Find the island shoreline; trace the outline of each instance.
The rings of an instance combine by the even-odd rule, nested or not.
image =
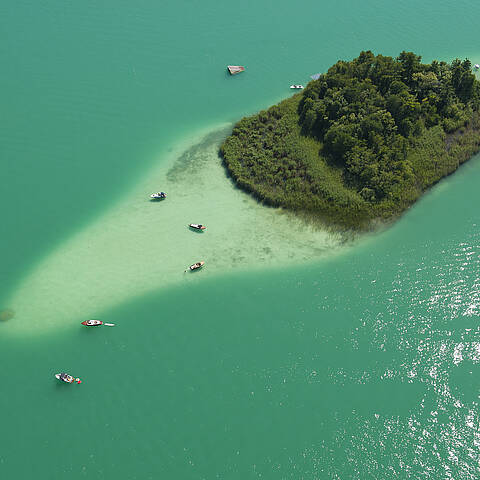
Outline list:
[[[391,225],[428,190],[480,151],[480,84],[472,73],[470,61],[455,60],[450,64],[435,61],[428,65],[419,63],[421,58],[410,52],[402,52],[398,58],[375,56],[370,52],[361,52],[360,56],[350,62],[339,61],[317,80],[310,82],[302,94],[296,94],[265,110],[240,120],[219,150],[226,172],[236,185],[264,205],[284,208],[333,231],[360,232],[376,230],[382,225]],[[382,68],[388,72],[382,76],[374,72]],[[339,98],[333,114],[328,109]]]

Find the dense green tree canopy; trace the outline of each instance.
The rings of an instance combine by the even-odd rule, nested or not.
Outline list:
[[[424,129],[439,125],[448,133],[455,131],[466,123],[479,104],[479,89],[469,61],[455,60],[449,65],[444,62],[434,62],[429,65],[421,63],[421,57],[409,52],[403,52],[395,59],[374,54],[368,50],[350,62],[339,61],[317,80],[310,83],[303,93],[299,108],[300,122],[304,133],[314,136],[324,143],[324,152],[345,168],[347,179],[361,191],[367,188],[367,197],[371,201],[384,198],[398,185],[413,175],[407,156],[410,137],[421,135]]]
[[[476,128],[480,103],[480,90],[469,60],[423,64],[420,56],[404,51],[396,59],[366,51],[350,62],[339,61],[316,80],[310,82],[302,93],[269,109],[239,122],[222,147],[225,164],[239,184],[270,203],[300,210],[318,211],[336,221],[341,208],[344,225],[360,224],[374,217],[393,215],[413,202],[422,191],[464,161],[465,151],[472,153],[477,148],[478,132],[472,133]],[[463,145],[463,154],[451,146]],[[454,155],[460,155],[463,159],[454,161]],[[434,155],[433,161],[424,157]]]

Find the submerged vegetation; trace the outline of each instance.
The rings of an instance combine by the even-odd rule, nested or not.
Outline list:
[[[455,60],[450,64],[434,61],[430,64],[421,64],[421,57],[409,52],[403,52],[396,58],[376,55],[367,50],[350,62],[339,61],[316,80],[310,82],[303,92],[237,123],[220,149],[225,165],[238,185],[269,205],[280,206],[299,212],[312,213],[325,221],[348,228],[366,228],[376,219],[389,219],[398,215],[415,201],[427,188],[455,170],[480,149],[480,84],[473,75],[470,60]]]

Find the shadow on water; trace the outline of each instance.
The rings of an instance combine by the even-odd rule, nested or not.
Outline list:
[[[9,308],[5,308],[7,309],[0,310],[0,322],[5,322],[14,318],[15,316],[15,311]]]
[[[198,184],[200,179],[199,175],[212,160],[212,151],[219,160],[218,151],[221,144],[231,132],[233,126],[229,126],[218,129],[205,135],[200,141],[183,152],[168,171],[166,177],[168,181],[175,182],[188,180],[188,184]]]
[[[80,325],[79,328],[80,331],[81,329],[81,335],[85,336],[86,335],[94,335],[93,331],[98,330],[103,328],[103,326],[86,326]]]
[[[77,385],[76,383],[70,384],[66,382],[62,381],[59,380],[55,378],[55,389],[57,392],[62,391],[68,387],[72,387]]]
[[[198,272],[203,271],[204,267],[202,267],[204,266],[193,269],[187,268],[184,273],[191,275],[198,273]]]

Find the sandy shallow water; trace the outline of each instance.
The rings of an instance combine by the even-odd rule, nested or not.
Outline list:
[[[230,270],[280,265],[310,261],[338,250],[342,243],[341,236],[323,230],[279,209],[265,207],[236,188],[227,176],[218,153],[218,147],[230,130],[231,126],[222,126],[208,133],[203,132],[194,139],[179,145],[166,161],[159,162],[160,167],[152,171],[117,204],[62,244],[36,265],[15,290],[7,303],[15,312],[15,320],[7,330],[16,332],[29,331],[37,334],[50,328],[75,324],[74,320],[95,317],[96,313],[115,304],[178,282],[196,282],[206,277]],[[201,272],[183,272],[188,265],[203,259],[207,263]],[[167,192],[167,199],[159,202],[149,201],[149,194],[160,190]],[[203,223],[208,227],[203,233],[192,231],[186,226],[190,223]]]

